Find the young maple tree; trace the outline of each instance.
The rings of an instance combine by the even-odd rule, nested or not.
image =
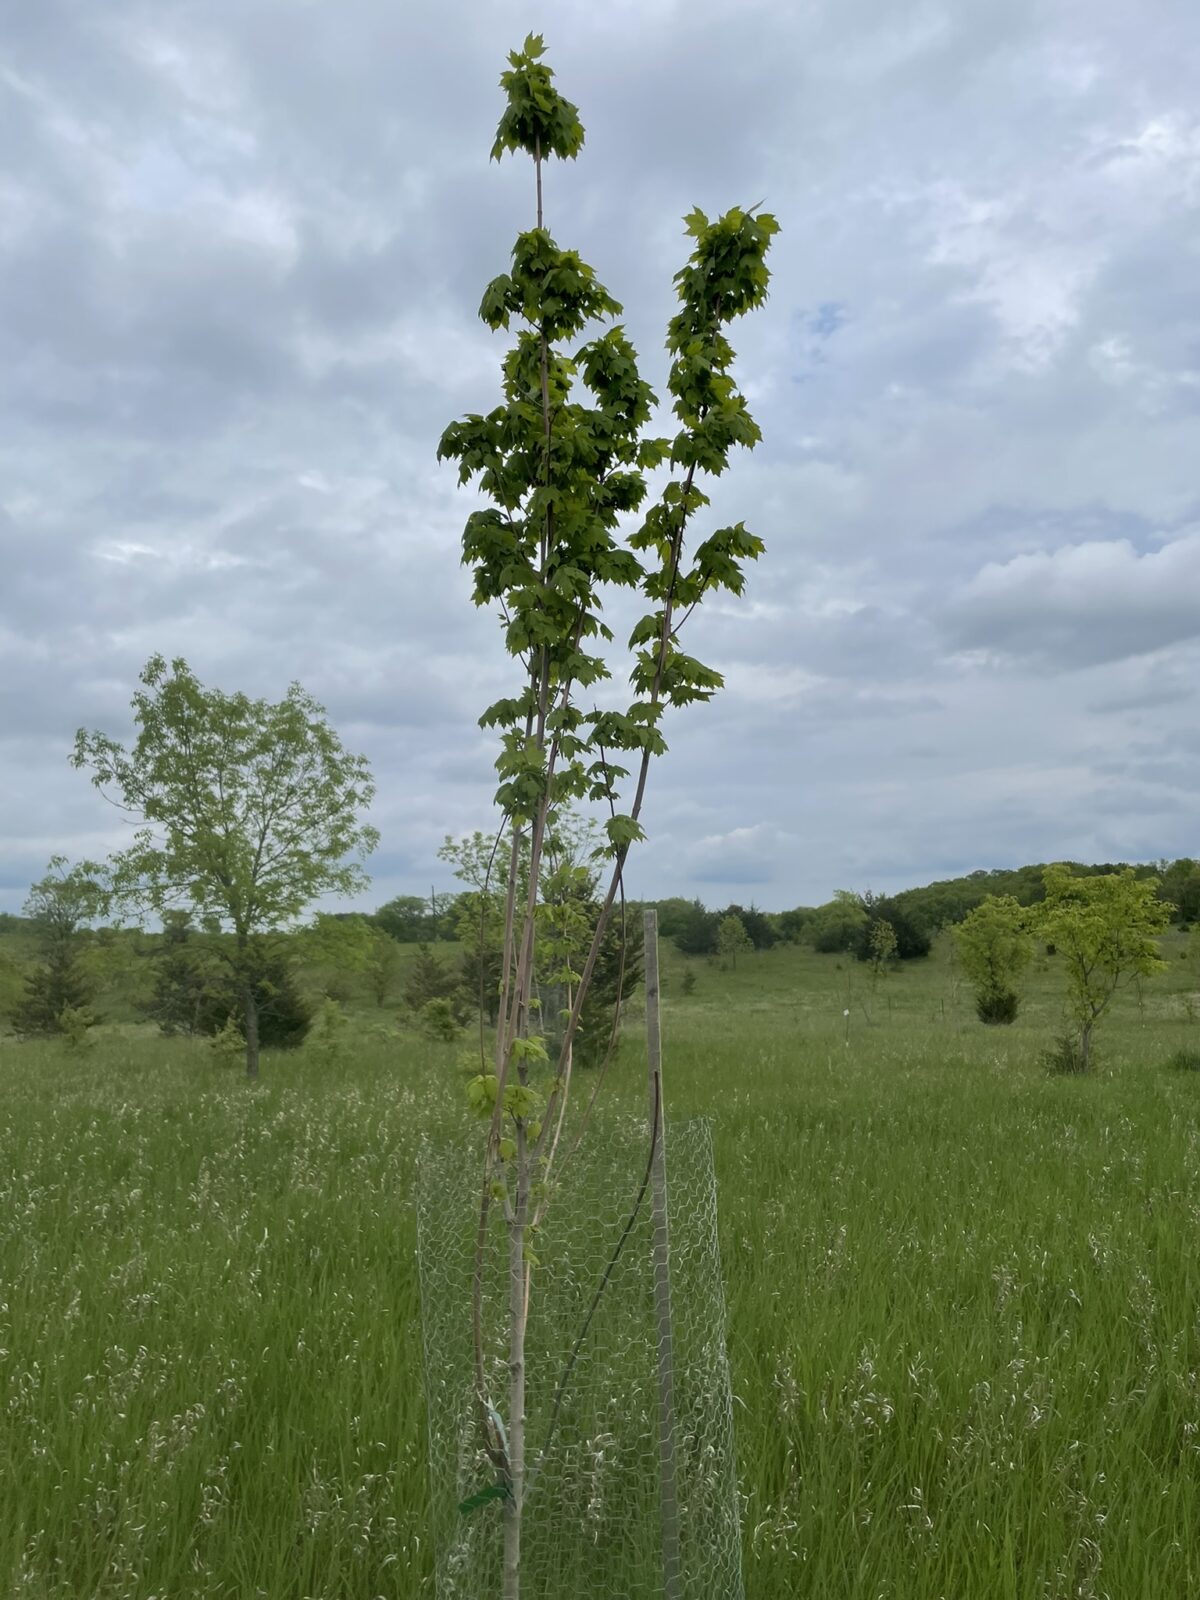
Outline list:
[[[491,155],[522,152],[534,161],[535,225],[517,236],[509,269],[486,286],[479,315],[492,330],[517,330],[504,362],[501,404],[452,424],[440,440],[439,457],[457,460],[460,484],[475,484],[492,503],[468,516],[462,542],[477,604],[499,607],[507,650],[519,665],[518,691],[487,708],[480,724],[500,731],[497,803],[503,815],[503,928],[495,1050],[471,1085],[472,1100],[489,1121],[477,1238],[473,1312],[477,1401],[481,1439],[499,1477],[493,1493],[504,1500],[504,1600],[519,1596],[522,1510],[527,1476],[525,1345],[532,1266],[528,1237],[541,1219],[571,1095],[574,1038],[632,844],[643,837],[641,818],[651,760],[667,750],[661,726],[667,709],[710,699],[722,676],[681,649],[680,630],[708,593],[743,590],[745,565],[764,545],[739,522],[689,538],[708,500],[701,482],[724,471],[734,446],[752,447],[761,436],[731,373],[734,356],[724,327],[763,302],[768,289],[767,253],[778,224],[769,214],[736,207],[714,221],[696,209],[684,220],[693,253],[675,277],[679,306],[666,332],[673,431],[665,437],[651,431],[658,399],[639,373],[636,352],[616,318],[622,309],[575,251],[558,246],[545,225],[543,179],[549,158],[574,159],[585,141],[577,109],[555,89],[540,36],[530,35],[500,79],[507,100]],[[560,970],[538,976],[564,985],[571,999],[555,1061],[549,1061],[532,987],[548,899],[543,861],[559,809],[587,801],[606,810],[607,883],[589,940],[558,940]],[[492,1206],[501,1208],[507,1233],[507,1418],[485,1388],[482,1317],[485,1244]],[[596,707],[596,687],[612,675],[602,601],[610,591],[637,593],[646,609],[629,637],[631,693],[622,710]],[[666,482],[649,501],[647,474],[662,468]]]

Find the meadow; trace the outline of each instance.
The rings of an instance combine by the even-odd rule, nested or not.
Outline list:
[[[746,1589],[749,1600],[1082,1600],[1170,1600],[1200,1593],[1200,1074],[1170,1067],[1175,1052],[1200,1046],[1200,1001],[1171,936],[1168,974],[1126,994],[1098,1034],[1099,1068],[1087,1078],[1049,1076],[1038,1058],[1061,1024],[1056,964],[1042,960],[1020,1020],[1008,1029],[980,1026],[945,949],[872,985],[864,967],[788,946],[739,960],[736,972],[696,960],[694,992],[684,993],[682,958],[666,950],[664,1033],[668,1115],[712,1118],[734,1393]],[[50,1043],[0,1043],[0,1593],[8,1600],[402,1600],[432,1594],[413,1192],[421,1139],[453,1140],[469,1129],[458,1048],[428,1041],[359,1006],[343,1060],[268,1054],[256,1086],[202,1045],[115,1023],[85,1052]],[[645,1105],[637,1013],[608,1086],[610,1115]]]

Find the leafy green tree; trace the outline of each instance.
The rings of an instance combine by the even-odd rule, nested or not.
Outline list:
[[[298,985],[287,948],[280,939],[255,934],[244,959],[233,949],[221,975],[222,981],[206,993],[199,1017],[199,1033],[213,1036],[230,1022],[245,1042],[246,1014],[243,972],[249,970],[255,975],[251,997],[259,1044],[264,1049],[295,1050],[304,1043],[312,1021],[312,1008]]]
[[[926,929],[894,897],[880,897],[868,892],[860,898],[866,918],[855,937],[854,950],[859,960],[869,962],[873,960],[872,933],[877,922],[885,921],[891,926],[896,940],[896,960],[907,960],[923,958],[929,954],[932,941]]]
[[[157,1023],[164,1035],[196,1035],[209,1031],[205,1025],[216,1010],[223,1024],[228,1015],[229,964],[214,935],[197,933],[188,910],[165,910],[160,952],[155,960],[152,994],[140,1009],[145,1017]]]
[[[233,939],[233,965],[240,993],[247,1076],[258,1076],[260,1042],[258,997],[263,990],[266,946],[262,936],[293,922],[322,893],[354,894],[366,886],[365,874],[351,856],[368,854],[378,834],[358,820],[375,792],[365,758],[349,754],[326,722],[323,708],[295,682],[278,704],[203,687],[181,657],[169,664],[157,654],[147,663],[132,701],[138,733],[130,751],[103,733],[78,730],[72,764],[89,770],[98,789],[115,792],[116,804],[143,823],[130,847],[110,859],[108,891],[113,901],[162,914],[181,903],[229,928]]]
[[[666,899],[643,904],[630,902],[628,909],[631,915],[636,916],[652,906],[657,912],[659,939],[675,939],[681,928],[686,925],[694,910],[701,902],[680,897],[671,897]]]
[[[1094,1027],[1110,1007],[1121,984],[1161,971],[1165,964],[1159,955],[1159,937],[1170,920],[1170,909],[1155,896],[1159,881],[1153,876],[1138,877],[1133,868],[1092,876],[1075,876],[1065,863],[1044,869],[1045,897],[1035,912],[1035,927],[1061,957],[1066,977],[1068,1011],[1078,1035],[1081,1070],[1089,1070]]]
[[[401,954],[397,941],[381,929],[374,927],[364,967],[369,989],[377,1007],[381,1009],[385,1007],[394,994],[399,977],[401,961]]]
[[[395,940],[401,943],[426,943],[454,938],[454,896],[434,893],[427,897],[412,895],[397,896],[380,906],[373,914],[373,920]]]
[[[718,915],[722,918],[732,915],[740,920],[755,950],[761,950],[771,948],[778,942],[779,934],[770,917],[752,905],[746,909],[734,902]]]
[[[798,944],[806,937],[807,930],[815,913],[812,907],[797,907],[778,914],[776,920],[780,937],[785,943]]]
[[[1162,899],[1174,908],[1177,921],[1184,926],[1200,923],[1200,863],[1190,858],[1180,858],[1165,867],[1162,873],[1159,892]]]
[[[17,1033],[25,1036],[57,1034],[64,1032],[64,1015],[69,1013],[72,1032],[95,1023],[90,1009],[94,998],[94,984],[81,959],[82,933],[86,923],[96,916],[104,900],[94,864],[84,862],[71,867],[63,855],[52,856],[46,876],[33,884],[23,909],[32,924],[41,960],[25,977],[24,990],[9,1016]]]
[[[510,264],[484,291],[479,315],[492,330],[518,328],[504,363],[501,404],[449,426],[438,454],[458,461],[460,483],[476,483],[491,503],[469,514],[463,538],[464,561],[473,573],[475,602],[500,611],[507,650],[519,665],[517,692],[488,707],[481,722],[500,731],[497,802],[505,820],[507,859],[501,861],[503,924],[495,1051],[471,1085],[472,1100],[489,1121],[478,1230],[484,1239],[493,1202],[504,1216],[508,1247],[509,1391],[505,1424],[488,1398],[481,1353],[475,1368],[480,1437],[503,1483],[504,1600],[518,1600],[526,1471],[524,1338],[530,1302],[527,1239],[553,1193],[551,1174],[571,1096],[574,1040],[632,846],[639,838],[649,765],[666,747],[661,724],[667,709],[710,699],[721,676],[680,649],[680,631],[707,594],[744,588],[744,566],[763,546],[741,523],[716,528],[689,550],[693,521],[708,503],[701,480],[724,472],[734,446],[753,446],[760,433],[732,376],[726,324],[763,303],[769,280],[765,258],[778,225],[771,216],[736,207],[713,222],[697,209],[685,220],[693,255],[675,278],[679,306],[668,327],[669,391],[676,428],[670,439],[649,434],[657,399],[638,371],[636,352],[619,324],[583,335],[621,310],[577,252],[559,247],[544,223],[543,170],[549,157],[575,158],[585,137],[576,108],[556,91],[539,36],[530,35],[501,78],[506,104],[491,153],[524,152],[534,161],[535,225],[518,236]],[[609,873],[591,938],[579,957],[563,945],[559,977],[573,998],[555,1062],[551,1063],[533,999],[543,858],[553,816],[572,799],[604,807]],[[625,708],[598,709],[597,685],[611,675],[604,600],[619,591],[636,591],[645,608],[630,637],[632,695]],[[482,1252],[476,1256],[475,1349],[482,1350]],[[658,499],[646,511],[647,471],[668,468]]]
[[[311,963],[328,998],[350,998],[354,992],[353,978],[362,977],[378,1007],[384,1007],[397,988],[402,960],[400,948],[395,938],[381,927],[374,916],[319,913],[299,934],[298,946],[306,961]]]
[[[429,946],[424,944],[419,946],[416,958],[410,967],[405,982],[403,992],[405,1003],[414,1012],[420,1012],[430,1000],[450,999],[461,991],[461,974],[451,966],[442,962]]]
[[[686,955],[711,955],[717,951],[720,917],[717,912],[709,910],[697,899],[689,903],[686,910],[673,919],[674,941],[680,952]]]
[[[885,974],[890,965],[898,959],[898,943],[896,931],[892,923],[884,918],[878,918],[870,924],[869,935],[869,947],[873,982],[877,982],[879,977]]]
[[[1033,957],[1033,947],[1028,928],[1028,915],[1013,896],[988,896],[954,928],[954,941],[964,974],[974,990],[977,1014],[984,1023],[1010,1023],[1015,1021],[1019,1006],[1018,981]]]
[[[815,950],[822,953],[846,952],[856,948],[869,923],[869,918],[860,896],[849,890],[838,890],[831,901],[814,909],[808,920],[806,935],[811,941]]]
[[[728,962],[732,970],[736,971],[738,955],[753,952],[754,945],[740,917],[733,914],[727,914],[721,920],[718,931],[718,950],[723,960]]]

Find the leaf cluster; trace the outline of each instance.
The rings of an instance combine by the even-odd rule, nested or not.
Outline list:
[[[71,764],[91,771],[93,783],[121,809],[142,822],[132,844],[109,862],[108,898],[161,913],[180,904],[230,925],[240,938],[293,920],[322,892],[354,894],[367,882],[353,855],[366,855],[378,841],[376,831],[357,820],[375,794],[366,759],[347,752],[325,719],[324,709],[295,682],[278,704],[203,687],[181,657],[168,664],[160,654],[146,664],[132,702],[138,734],[131,750],[101,732],[78,731]]]

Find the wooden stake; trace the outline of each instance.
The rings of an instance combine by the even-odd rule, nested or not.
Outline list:
[[[660,1002],[656,911],[651,909],[644,912],[644,951],[649,1108],[649,1119],[654,1143],[651,1162],[654,1291],[657,1341],[658,1410],[664,1594],[664,1600],[682,1600],[683,1587],[675,1426],[673,1334],[671,1306],[669,1221],[667,1199],[665,1128],[662,1086]]]

